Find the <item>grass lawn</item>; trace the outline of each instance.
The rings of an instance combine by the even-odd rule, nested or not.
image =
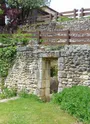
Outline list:
[[[78,124],[76,119],[75,119],[68,114],[61,110],[59,106],[52,103],[45,103],[38,101],[34,100],[36,99],[30,98],[19,98],[19,99],[12,101],[11,101],[4,103],[0,103],[0,124]]]

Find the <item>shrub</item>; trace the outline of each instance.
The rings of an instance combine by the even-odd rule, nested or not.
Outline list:
[[[67,111],[71,114],[79,118],[81,121],[90,123],[90,88],[85,86],[74,86],[71,88],[66,88],[60,93],[54,94],[52,98],[52,101],[55,103],[59,104],[61,107],[63,109]]]

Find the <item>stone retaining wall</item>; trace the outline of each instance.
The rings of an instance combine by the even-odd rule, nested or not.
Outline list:
[[[32,46],[20,47],[18,48],[17,57],[15,63],[13,67],[9,72],[9,74],[6,79],[5,81],[5,85],[9,87],[17,87],[17,88],[19,91],[23,89],[24,87],[29,93],[33,93],[38,95],[42,98],[44,98],[49,99],[50,91],[50,61],[54,60],[52,59],[57,59],[58,61],[58,80],[59,84],[58,88],[58,92],[62,91],[62,89],[66,87],[70,87],[73,85],[83,85],[90,86],[90,46],[88,45],[73,45],[57,46],[59,47],[53,46],[47,47],[39,45],[38,47],[37,45],[37,41],[35,41],[35,44],[32,40]],[[90,20],[89,18],[85,18],[87,19],[73,20],[65,22],[52,22],[48,24],[42,24],[38,25],[38,24],[30,26],[26,26],[22,29],[27,31],[41,30],[45,30],[49,31],[54,30],[68,30],[66,29],[73,30],[90,30]]]
[[[21,47],[17,53],[17,57],[15,63],[8,76],[5,82],[5,83],[9,88],[12,87],[16,86],[20,92],[24,87],[29,93],[33,93],[38,95],[43,98],[45,98],[45,96],[48,100],[50,93],[50,61],[57,59],[58,61],[58,82],[59,80],[58,92],[60,92],[63,88],[67,87],[71,87],[73,85],[83,85],[90,86],[90,46],[88,45],[69,45],[64,46],[60,49],[51,51],[50,48],[47,52],[47,49],[41,50],[39,47],[37,50],[33,49],[30,47]]]
[[[59,91],[66,87],[71,87],[73,85],[83,85],[90,86],[90,46],[88,45],[74,45],[72,46],[67,46],[63,49],[61,51],[61,55],[59,59],[58,60],[58,66],[59,64],[58,73],[59,87]]]
[[[23,26],[19,27],[21,28],[21,30],[31,31],[34,30],[32,31],[36,30],[34,31],[39,30],[44,31],[45,29],[45,31],[60,30],[60,31],[65,30],[72,30],[70,31],[77,30],[90,30],[90,18],[82,18],[80,19],[75,19],[67,21],[61,22],[51,21],[53,22],[44,24],[43,23],[41,24],[42,23],[38,24],[34,24],[29,26],[30,25],[25,26],[27,25]]]
[[[19,91],[23,89],[27,89],[28,92],[32,93],[32,92],[36,94],[37,82],[38,82],[37,77],[38,63],[38,59],[36,55],[35,57],[32,51],[32,49],[29,49],[29,51],[26,49],[26,51],[24,51],[25,49],[23,49],[23,46],[20,50],[20,51],[17,52],[17,56],[14,66],[13,64],[13,68],[10,70],[9,74],[6,79],[5,84],[7,86],[10,88],[11,87],[17,87]]]

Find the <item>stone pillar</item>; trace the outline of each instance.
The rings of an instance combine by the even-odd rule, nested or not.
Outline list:
[[[65,75],[62,74],[64,70],[64,57],[59,57],[58,60],[58,79],[59,83],[58,88],[58,92],[61,92],[63,88],[62,85],[62,77]]]
[[[40,61],[39,66],[39,77],[38,81],[39,79],[38,86],[38,94],[41,98],[42,99],[46,101],[49,101],[50,99],[50,61],[49,61],[45,59],[40,58],[40,59],[39,63]]]
[[[45,62],[45,76],[44,74],[45,78],[45,83],[46,81],[45,86],[45,96],[47,101],[51,100],[50,99],[50,62],[51,61],[47,60]]]
[[[44,62],[41,57],[38,64],[39,66],[39,70],[38,74],[39,72],[38,77],[38,95],[42,98],[40,99],[45,99],[45,82],[43,82],[43,70]]]

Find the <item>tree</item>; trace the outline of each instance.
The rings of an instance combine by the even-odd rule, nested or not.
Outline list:
[[[2,15],[3,14],[3,10],[1,8],[1,3],[0,6],[0,15]]]
[[[43,5],[50,3],[51,0],[7,0],[7,2],[11,7],[22,8],[27,8],[31,9],[42,6]]]
[[[3,11],[0,7],[0,15],[4,14],[3,13]]]
[[[35,8],[37,8],[44,5],[49,1],[47,0],[7,0],[7,4],[8,2],[9,7],[14,8],[21,10],[21,16],[23,20],[25,17],[26,16],[28,16],[30,11]]]

